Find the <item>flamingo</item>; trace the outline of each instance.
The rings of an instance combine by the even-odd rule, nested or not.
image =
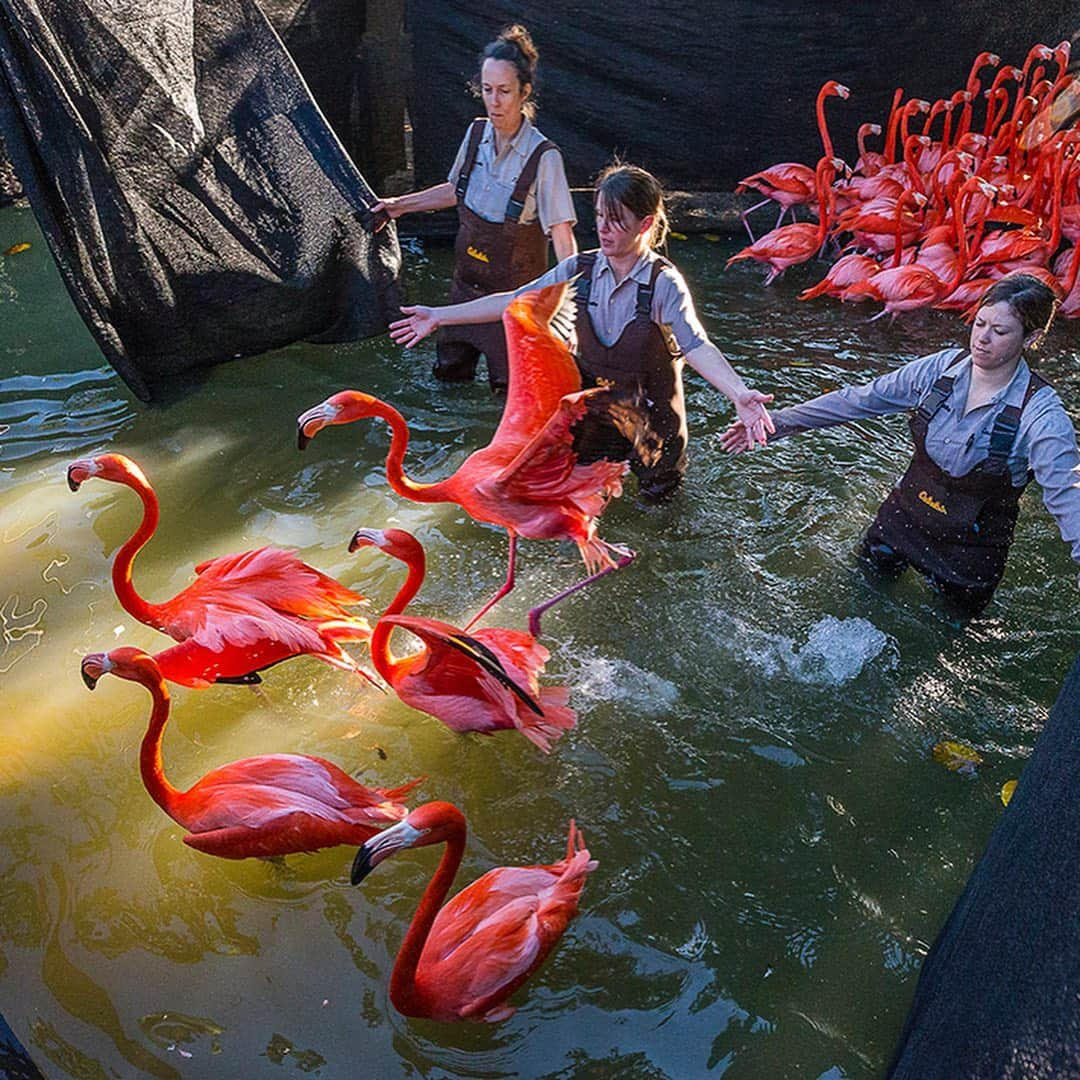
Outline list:
[[[469,635],[448,624],[430,618],[406,617],[401,614],[420,589],[425,573],[425,554],[419,542],[405,530],[358,529],[349,545],[350,553],[370,545],[407,564],[409,576],[375,627],[371,642],[372,658],[378,672],[405,703],[432,716],[458,732],[476,731],[490,734],[499,730],[517,730],[547,754],[553,741],[576,724],[576,714],[567,706],[569,691],[565,686],[539,688],[538,677],[550,655],[533,633],[501,628],[482,628]],[[390,651],[390,636],[397,625],[420,638],[425,648],[409,657],[395,658]]]
[[[884,309],[873,318],[930,305],[949,296],[959,285],[967,266],[968,254],[963,218],[964,204],[976,188],[987,188],[986,182],[973,177],[953,192],[954,226],[956,230],[959,253],[951,278],[944,280],[928,267],[917,263],[896,266],[882,271],[867,281],[850,286],[846,293],[854,295],[865,294],[884,302]]]
[[[752,188],[767,196],[762,201],[742,212],[741,216],[753,243],[754,237],[747,220],[748,214],[772,200],[781,207],[774,229],[779,227],[786,213],[795,206],[810,203],[816,196],[815,171],[805,164],[794,162],[782,162],[748,176],[739,182],[735,190],[737,194]],[[834,158],[833,144],[828,131],[824,110],[825,100],[832,95],[846,100],[850,93],[849,89],[835,80],[827,80],[817,94],[815,112],[825,158]]]
[[[441,801],[418,806],[405,820],[384,830],[360,847],[352,868],[351,882],[358,885],[376,865],[403,849],[446,843],[446,851],[424,893],[397,956],[390,981],[390,1001],[404,1015],[443,1021],[499,1022],[516,1012],[506,999],[532,975],[555,946],[576,912],[586,878],[596,867],[573,820],[570,824],[566,857],[553,865],[496,868],[488,872],[441,907],[462,860],[466,839],[466,819],[456,807]]]
[[[581,554],[589,576],[540,606],[543,611],[571,593],[634,560],[632,551],[606,543],[597,536],[597,519],[610,499],[619,495],[628,463],[603,460],[580,466],[572,449],[572,426],[589,411],[610,412],[619,408],[620,394],[602,387],[582,391],[580,375],[569,348],[550,328],[567,294],[567,285],[559,284],[516,296],[504,313],[509,362],[508,391],[501,421],[489,445],[472,453],[454,474],[434,483],[417,483],[402,471],[409,438],[407,422],[393,406],[358,390],[343,390],[298,417],[298,443],[301,449],[324,427],[372,417],[382,418],[391,428],[391,443],[385,465],[389,486],[402,497],[421,503],[454,502],[476,520],[498,525],[509,532],[509,559],[507,580],[464,629],[468,629],[514,587],[517,538],[573,540]]]
[[[807,261],[822,248],[828,232],[830,215],[831,191],[827,177],[828,173],[843,166],[843,161],[835,158],[822,158],[817,165],[816,178],[821,210],[819,223],[815,225],[803,222],[791,224],[774,229],[728,259],[726,267],[737,261],[749,259],[768,263],[770,268],[764,282],[766,286],[791,266]]]
[[[825,277],[815,286],[800,293],[798,300],[809,300],[822,295],[839,296],[849,286],[856,282],[865,280],[880,271],[881,267],[871,256],[859,253],[849,253],[840,257],[829,269]]]
[[[170,708],[170,697],[161,671],[153,658],[135,647],[121,647],[106,653],[88,654],[81,662],[82,679],[91,691],[105,673],[144,685],[153,697],[152,713],[140,750],[140,772],[148,793],[167,815],[189,831],[182,839],[191,848],[223,858],[272,857],[367,841],[385,823],[401,821],[408,811],[401,799],[421,781],[415,780],[393,789],[367,788],[325,759],[305,755],[277,754],[244,759],[214,769],[185,792],[173,787],[163,773],[161,746]]]
[[[365,598],[299,560],[295,554],[272,546],[214,558],[195,566],[196,580],[170,600],[152,604],[136,593],[132,579],[133,559],[155,533],[159,519],[159,502],[140,466],[122,454],[108,453],[71,462],[67,470],[68,487],[75,492],[90,477],[128,486],[140,497],[144,507],[142,522],[117,553],[112,566],[112,583],[121,606],[134,618],[170,636],[181,644],[157,654],[158,664],[168,680],[193,688],[204,688],[216,682],[250,684],[262,682],[258,672],[287,659],[305,654],[375,682],[340,645],[341,641],[368,641],[371,631],[366,619],[350,614],[344,606],[365,603]]]

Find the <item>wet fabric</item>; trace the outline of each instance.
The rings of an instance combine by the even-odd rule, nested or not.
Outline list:
[[[538,218],[528,223],[521,221],[527,193],[534,185],[542,156],[555,145],[546,140],[537,142],[525,162],[508,199],[501,222],[486,220],[470,209],[465,200],[476,175],[475,170],[487,122],[480,118],[471,125],[465,157],[455,188],[459,220],[449,304],[468,302],[496,292],[512,290],[542,273],[548,261],[548,242]],[[440,328],[437,343],[436,377],[453,380],[471,378],[480,354],[486,356],[489,382],[494,389],[505,389],[508,382],[508,354],[502,321],[480,324],[451,325]]]
[[[588,416],[575,427],[574,448],[583,464],[600,459],[629,460],[643,497],[660,500],[674,492],[686,470],[687,425],[682,378],[683,358],[670,331],[652,320],[653,297],[660,274],[671,265],[660,256],[653,259],[647,284],[638,283],[635,314],[612,345],[602,344],[595,331],[589,305],[598,253],[594,251],[577,255],[579,276],[575,287],[577,348],[583,386],[608,385],[631,392],[647,405],[650,428],[660,441],[661,452],[648,463],[641,459],[627,439],[605,418]]]
[[[1020,405],[1007,405],[995,419],[986,456],[966,473],[956,477],[945,472],[927,452],[927,432],[930,423],[954,395],[956,364],[946,369],[910,417],[909,424],[915,451],[911,462],[878,511],[867,538],[869,548],[883,542],[918,569],[945,584],[978,591],[988,598],[1003,575],[1018,515],[1020,497],[1033,474],[1029,471],[1020,485],[1014,485],[1007,465],[1023,411],[1035,392],[1049,384],[1031,371]]]
[[[1075,793],[1080,770],[1080,656],[1066,680],[1044,730],[1023,769],[1018,784],[964,890],[926,958],[889,1076],[894,1080],[998,1080],[1078,1077],[1080,1068],[1080,908],[1076,895],[1080,872],[1080,802]]]
[[[108,359],[138,396],[149,401],[162,377],[239,356],[253,355],[296,340],[347,341],[381,332],[396,311],[400,255],[392,228],[371,235],[366,208],[375,198],[341,147],[255,0],[0,0],[0,132],[76,306]]]

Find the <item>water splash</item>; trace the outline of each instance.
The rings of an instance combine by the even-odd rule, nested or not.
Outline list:
[[[862,618],[839,619],[833,616],[825,616],[811,627],[807,641],[799,649],[792,638],[783,635],[761,634],[757,643],[751,642],[747,649],[748,657],[768,675],[786,674],[805,684],[816,686],[840,686],[852,681],[874,660],[885,654],[887,667],[892,667],[896,659],[889,637],[867,620]]]

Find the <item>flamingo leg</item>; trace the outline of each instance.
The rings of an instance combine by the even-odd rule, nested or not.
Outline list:
[[[587,577],[531,609],[528,616],[528,623],[529,631],[535,638],[539,638],[541,633],[541,616],[549,609],[567,597],[599,579],[615,571],[629,565],[636,557],[636,553],[626,548],[614,564]]]
[[[754,243],[756,240],[748,220],[748,214],[772,201],[769,197],[765,199],[744,210],[740,215],[742,219],[749,236],[751,243]]]
[[[509,552],[507,577],[504,583],[464,628],[465,633],[469,631],[493,606],[513,589],[515,584],[516,536],[515,532],[509,532]]]

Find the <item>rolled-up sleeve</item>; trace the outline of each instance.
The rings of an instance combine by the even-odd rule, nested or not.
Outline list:
[[[551,228],[555,225],[567,222],[573,225],[577,220],[561,154],[557,149],[550,149],[543,153],[540,160],[534,189],[538,216],[542,228],[545,234],[550,234]]]
[[[681,353],[685,355],[710,340],[697,315],[693,300],[682,275],[672,267],[667,267],[661,274],[657,283],[653,310],[654,320],[669,327]]]
[[[1045,506],[1057,523],[1063,540],[1070,546],[1074,561],[1080,565],[1080,452],[1072,423],[1056,395],[1048,395],[1049,400],[1037,416],[1032,418],[1029,437],[1028,460],[1036,481],[1040,486]]]
[[[770,441],[809,430],[823,428],[854,420],[899,412],[915,406],[950,362],[959,354],[957,349],[948,349],[910,362],[895,370],[884,374],[863,385],[843,388],[823,395],[801,404],[772,411],[771,415],[777,432],[770,437]]]

